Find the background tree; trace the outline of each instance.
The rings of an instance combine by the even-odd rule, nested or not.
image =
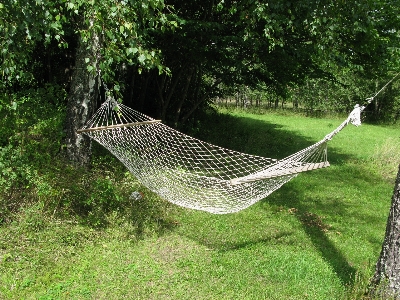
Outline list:
[[[87,165],[90,158],[90,140],[76,135],[76,130],[86,122],[96,106],[99,85],[96,79],[97,73],[101,69],[103,78],[112,82],[115,66],[121,64],[135,64],[139,70],[149,68],[158,67],[159,72],[163,72],[163,66],[160,61],[159,50],[152,47],[149,32],[153,29],[163,31],[176,25],[176,21],[170,21],[167,15],[162,12],[165,6],[162,0],[152,0],[143,2],[131,1],[63,1],[59,0],[49,1],[8,1],[0,5],[0,38],[1,54],[2,88],[7,92],[14,91],[24,85],[39,85],[45,83],[40,80],[43,73],[58,69],[63,69],[69,72],[59,72],[59,77],[47,76],[52,83],[62,83],[69,91],[65,140],[67,157],[78,165]],[[67,67],[61,59],[54,63],[55,54],[51,52],[54,42],[59,48],[56,52],[67,56],[72,56]],[[47,54],[44,60],[36,58],[36,52],[44,49]],[[116,84],[114,90],[119,91],[119,85]],[[43,68],[45,72],[37,72]]]
[[[189,4],[182,1],[170,0],[181,21],[179,28],[173,32],[163,33],[155,31],[153,35],[154,41],[162,49],[164,63],[171,71],[169,76],[152,71],[146,72],[139,76],[131,77],[136,73],[135,68],[125,73],[128,80],[125,87],[125,100],[131,106],[148,113],[156,113],[157,117],[173,124],[183,123],[196,111],[207,106],[209,100],[239,86],[245,86],[251,89],[266,88],[278,97],[286,98],[294,86],[302,87],[306,81],[320,79],[340,82],[331,90],[336,90],[339,84],[344,91],[355,74],[361,83],[365,78],[375,79],[386,74],[389,64],[396,60],[393,49],[397,48],[398,37],[396,33],[397,8],[390,2],[365,1],[361,4],[319,1],[299,1],[291,2],[275,1],[264,3],[257,1],[193,1]],[[356,95],[362,99],[366,95],[360,92]],[[346,107],[354,106],[346,99]],[[331,103],[332,107],[338,103]]]

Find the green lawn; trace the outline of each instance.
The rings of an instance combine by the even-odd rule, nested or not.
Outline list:
[[[17,215],[14,221],[0,226],[0,299],[11,299],[360,299],[373,272],[383,239],[397,165],[400,160],[400,132],[398,127],[382,126],[364,124],[360,127],[349,126],[329,143],[328,156],[331,167],[302,174],[265,199],[245,210],[235,214],[217,215],[182,208],[168,204],[140,186],[132,177],[119,183],[124,186],[135,185],[130,191],[142,190],[146,196],[138,203],[132,203],[129,215],[118,206],[106,214],[107,225],[100,228],[87,225],[72,217],[59,217],[45,212],[40,204],[28,206]],[[341,119],[320,119],[291,115],[268,114],[252,115],[237,110],[215,117],[195,135],[200,138],[221,146],[248,153],[278,158],[291,154],[321,139],[341,123]]]

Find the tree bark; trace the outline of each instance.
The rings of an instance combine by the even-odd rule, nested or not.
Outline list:
[[[92,150],[92,146],[90,138],[82,134],[77,134],[77,130],[81,128],[88,120],[94,112],[99,94],[99,79],[96,73],[87,71],[87,64],[86,60],[89,59],[89,64],[98,69],[100,45],[99,37],[97,34],[93,34],[86,44],[80,39],[77,49],[75,64],[75,68],[72,76],[70,90],[68,97],[66,124],[65,150],[66,156],[74,165],[86,167],[90,165]]]
[[[178,124],[181,113],[182,108],[185,101],[187,97],[189,89],[191,82],[192,76],[196,68],[192,67],[190,69],[189,67],[188,73],[186,76],[186,82],[182,93],[180,96],[180,101],[179,101],[175,116],[174,125],[176,128],[178,125]]]
[[[400,299],[400,164],[395,184],[389,216],[387,221],[385,237],[380,255],[376,265],[376,271],[371,283],[371,289],[370,291],[371,295],[380,297],[383,299]]]

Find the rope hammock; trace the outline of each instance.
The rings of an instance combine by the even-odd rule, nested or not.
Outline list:
[[[117,102],[113,98],[108,98],[82,129],[77,131],[91,137],[106,148],[121,161],[142,184],[165,199],[175,204],[185,207],[220,214],[237,212],[246,208],[266,197],[302,172],[328,167],[327,154],[327,142],[346,126],[351,123],[357,126],[361,124],[360,115],[365,107],[357,105],[344,122],[320,141],[281,160],[251,155],[223,148],[191,137],[171,128],[160,122]],[[368,104],[375,98],[368,98]]]

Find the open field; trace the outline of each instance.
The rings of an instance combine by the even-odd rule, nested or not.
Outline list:
[[[247,209],[235,214],[217,215],[182,208],[166,203],[140,185],[133,177],[112,180],[117,189],[120,184],[130,192],[141,190],[145,198],[122,208],[117,205],[105,213],[106,226],[97,227],[86,224],[77,218],[45,213],[43,201],[28,205],[16,215],[13,222],[4,223],[0,228],[0,299],[360,299],[374,270],[383,238],[397,166],[400,160],[400,131],[398,127],[377,126],[365,124],[359,127],[348,126],[328,144],[328,156],[331,167],[302,174],[265,199]],[[278,158],[282,158],[316,142],[340,124],[343,119],[321,119],[292,115],[266,114],[258,115],[237,111],[225,111],[222,115],[210,116],[210,121],[195,134],[200,138],[217,145],[252,154]],[[115,173],[106,173],[112,178],[125,169],[107,157],[97,158],[98,164],[94,171],[102,170],[111,165]]]

